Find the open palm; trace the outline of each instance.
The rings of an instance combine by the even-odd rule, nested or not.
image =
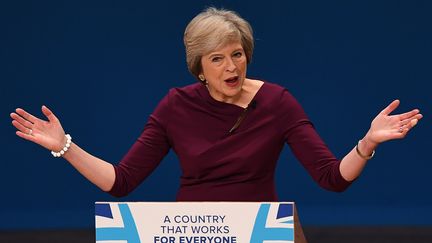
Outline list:
[[[66,142],[65,133],[59,121],[52,111],[45,106],[42,106],[42,112],[48,119],[48,121],[43,120],[36,117],[31,114],[20,108],[17,108],[15,112],[11,113],[12,123],[17,129],[16,134],[20,137],[33,142],[42,146],[50,150],[57,151],[61,150]]]
[[[418,109],[414,109],[408,112],[400,114],[390,115],[391,111],[392,112],[399,106],[400,102],[399,100],[395,100],[390,104],[375,117],[371,124],[370,129],[368,133],[370,141],[377,144],[390,140],[404,138],[407,134],[417,123],[423,116]]]

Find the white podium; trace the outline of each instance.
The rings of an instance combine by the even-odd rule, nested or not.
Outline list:
[[[205,243],[285,243],[294,242],[296,228],[294,224],[296,215],[294,203],[289,202],[181,202],[95,202],[96,242],[103,243]]]

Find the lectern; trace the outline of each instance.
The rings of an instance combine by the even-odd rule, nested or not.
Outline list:
[[[96,242],[101,243],[118,243],[122,242],[133,243],[268,243],[306,242],[298,239],[295,208],[294,203],[290,202],[95,202]]]

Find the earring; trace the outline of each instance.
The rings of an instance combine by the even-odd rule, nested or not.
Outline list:
[[[205,80],[205,79],[204,75],[201,74],[198,76],[201,81],[204,82]]]

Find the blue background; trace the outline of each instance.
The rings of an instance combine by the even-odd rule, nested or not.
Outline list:
[[[254,28],[256,47],[253,61],[248,70],[249,76],[264,79],[287,87],[301,103],[321,135],[336,156],[343,157],[366,132],[374,116],[395,98],[402,101],[398,113],[418,107],[426,117],[404,140],[388,142],[380,146],[360,178],[344,193],[327,192],[317,186],[286,147],[281,156],[277,170],[277,189],[281,201],[296,201],[304,225],[431,225],[432,211],[432,198],[430,176],[432,168],[430,139],[432,132],[430,124],[432,67],[432,1],[170,1],[1,1],[0,6],[0,118],[1,177],[0,229],[94,227],[94,201],[174,201],[180,173],[176,156],[170,153],[153,174],[128,197],[117,199],[99,190],[79,174],[64,159],[54,159],[47,150],[17,137],[8,114],[19,106],[40,117],[41,104],[47,104],[60,119],[66,131],[72,135],[75,142],[94,155],[114,163],[119,161],[139,135],[150,113],[171,87],[183,86],[195,82],[187,70],[182,39],[185,25],[206,6],[224,7],[238,11]]]

